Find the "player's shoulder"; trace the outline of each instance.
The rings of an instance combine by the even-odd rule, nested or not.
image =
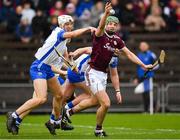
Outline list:
[[[117,31],[114,35],[114,38],[117,39],[122,40],[119,33]]]
[[[93,39],[96,39],[105,38],[105,35],[103,33],[101,36],[97,36],[96,33],[97,32],[93,32],[91,36],[92,36]]]
[[[121,38],[119,33],[117,31],[113,36],[114,39],[125,46],[125,44],[124,40],[121,39],[123,38]]]
[[[158,58],[157,57],[155,53],[149,50],[149,55],[154,59]]]
[[[146,52],[150,55],[155,55],[155,53],[153,51],[149,50]]]
[[[64,29],[57,26],[53,31],[57,33],[64,32],[66,31]]]

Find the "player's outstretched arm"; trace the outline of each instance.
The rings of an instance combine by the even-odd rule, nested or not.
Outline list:
[[[66,32],[63,34],[63,38],[67,38],[65,39],[69,38],[72,38],[77,37],[88,32],[93,32],[97,29],[93,27],[85,27],[87,28],[78,29],[70,32]]]
[[[107,2],[105,7],[105,11],[99,23],[99,25],[95,33],[96,36],[98,37],[103,35],[106,22],[106,20],[110,13],[110,11],[112,8],[111,3]]]
[[[139,65],[146,70],[151,69],[152,68],[152,64],[148,65],[146,65],[133,53],[126,47],[122,48],[122,50],[128,58],[130,60],[134,63],[138,65]]]
[[[74,57],[81,56],[79,55],[86,54],[91,54],[92,50],[92,47],[83,47],[85,48],[80,48],[74,51],[75,52],[71,52],[70,51],[69,56]]]

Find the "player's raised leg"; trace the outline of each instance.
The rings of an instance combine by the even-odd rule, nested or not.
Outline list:
[[[73,100],[67,103],[65,106],[66,109],[70,109],[77,105],[78,104],[83,100],[88,99],[86,98],[91,98],[89,97],[91,96],[86,93],[82,93],[79,95]]]

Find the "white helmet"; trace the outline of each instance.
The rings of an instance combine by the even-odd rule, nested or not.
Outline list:
[[[71,16],[67,15],[60,15],[62,16],[58,16],[58,24],[63,26],[65,23],[70,22],[74,22],[73,18]]]

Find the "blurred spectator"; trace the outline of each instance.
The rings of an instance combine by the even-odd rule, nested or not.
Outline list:
[[[63,8],[63,4],[62,1],[56,1],[53,7],[50,9],[49,14],[51,16],[59,16],[65,14],[65,12]]]
[[[20,24],[17,26],[16,31],[16,35],[17,39],[21,41],[23,43],[29,43],[31,41],[32,35],[32,29],[30,23],[29,25],[29,20],[26,18],[22,17],[21,20]]]
[[[15,31],[17,26],[20,22],[22,15],[22,6],[20,5],[16,7],[16,12],[14,14],[10,15],[8,20],[7,23],[7,31],[10,32],[14,32]]]
[[[23,8],[22,15],[23,19],[28,19],[29,24],[31,24],[32,20],[35,15],[36,14],[34,9],[31,8],[31,6],[30,1],[29,3],[28,1],[24,3]]]
[[[177,0],[170,0],[167,6],[164,7],[163,14],[165,20],[167,24],[169,30],[172,31],[177,31],[177,22],[176,9],[177,9],[179,4]]]
[[[32,27],[34,38],[36,40],[33,40],[37,43],[41,41],[41,39],[45,38],[44,33],[46,30],[47,32],[48,26],[47,20],[46,18],[43,14],[42,10],[38,9],[36,13],[36,16],[33,18],[32,23]]]
[[[159,7],[160,7],[160,5],[159,0],[150,0],[148,4],[146,6],[146,12],[145,17],[146,17],[151,14],[154,8]]]
[[[176,9],[177,7],[178,9],[179,3],[177,0],[170,0],[169,3],[169,7],[171,11]]]
[[[104,8],[104,3],[101,1],[97,1],[99,2],[95,2],[97,3],[92,7],[91,12],[91,22],[92,26],[95,26],[95,28],[98,24],[100,18],[99,17],[103,14]]]
[[[75,5],[76,8],[77,4],[78,6],[79,0],[69,0],[69,3],[71,3]]]
[[[75,12],[76,10],[76,8],[74,4],[73,3],[69,3],[66,5],[66,9],[65,10],[67,11],[65,11],[67,15],[69,15],[73,17],[74,21],[74,28],[77,29],[79,24],[78,19],[78,18]]]
[[[89,12],[94,4],[94,1],[92,0],[79,0],[79,2],[76,8],[77,8],[76,13],[77,11],[76,15],[77,13],[78,17],[80,17],[86,8],[87,10],[88,8]]]
[[[87,9],[85,9],[81,16],[79,18],[80,22],[78,23],[80,23],[80,27],[77,28],[83,28],[87,27],[91,25],[91,12]]]
[[[180,31],[180,5],[176,10],[176,17],[177,29],[178,30]]]
[[[129,32],[123,29],[121,23],[119,23],[118,26],[118,31],[120,36],[123,41],[127,41],[129,37]]]
[[[155,7],[161,6],[159,4],[159,0],[151,0],[151,10]]]
[[[133,4],[130,2],[128,2],[125,6],[122,12],[122,15],[120,21],[121,21],[123,25],[127,25],[133,27],[135,26],[135,19],[136,19],[135,15],[133,11]]]
[[[39,1],[40,0],[32,0],[34,8],[37,8]]]
[[[166,24],[161,15],[161,8],[159,7],[153,7],[152,12],[150,15],[149,14],[145,20],[145,29],[149,31],[159,31],[165,27],[166,25]]]
[[[53,30],[58,26],[58,20],[57,16],[52,16],[50,17],[50,21],[49,30],[45,33],[47,33],[46,36],[47,37],[52,31]]]
[[[75,5],[72,3],[68,3],[66,6],[65,12],[67,12],[65,13],[71,16],[76,19],[77,17],[76,12],[75,14],[76,9]]]
[[[151,2],[151,0],[143,0],[144,6],[145,4],[146,10],[148,8]]]
[[[0,0],[0,24],[3,25],[2,32],[6,31],[11,32],[15,31],[15,28],[20,21],[21,17],[28,18],[28,22],[32,25],[32,19],[36,16],[33,26],[33,32],[36,34],[42,34],[41,30],[45,27],[40,26],[42,22],[40,21],[42,17],[37,16],[34,9],[39,9],[43,11],[43,16],[52,16],[49,23],[48,29],[52,30],[56,25],[56,20],[54,17],[64,14],[71,15],[74,19],[74,27],[75,29],[88,26],[88,25],[96,27],[99,20],[103,11],[104,5],[107,0],[102,0],[104,1],[98,0],[64,0]],[[158,31],[162,29],[166,26],[165,30],[176,31],[179,29],[179,10],[180,0],[124,0],[126,1],[120,0],[111,0],[112,6],[115,11],[115,15],[114,16],[118,17],[122,25],[125,25],[133,27],[137,25],[141,25],[145,24],[145,29],[152,31]],[[124,31],[121,31],[121,34],[124,34]],[[20,15],[22,10],[22,16]],[[23,11],[22,9],[21,6],[23,6]],[[161,8],[159,11],[159,7]]]
[[[167,6],[169,1],[170,0],[160,0],[160,5],[163,7]]]
[[[115,11],[115,12],[114,16],[118,17],[118,18],[121,22],[121,18],[122,6],[121,8],[119,2],[122,2],[118,0],[111,0],[111,2],[112,6]]]
[[[134,0],[133,3],[133,11],[135,15],[136,19],[135,20],[136,24],[140,25],[144,25],[144,21],[146,13],[146,7],[144,2],[140,0]]]
[[[44,13],[48,15],[50,13],[48,13],[53,4],[51,3],[53,3],[52,0],[32,0],[34,3],[35,8],[38,9],[43,10],[41,11],[46,12]]]
[[[11,0],[3,0],[2,3],[2,7],[0,9],[0,23],[3,23],[6,27],[7,22],[9,18],[9,16],[14,14],[13,4]]]

